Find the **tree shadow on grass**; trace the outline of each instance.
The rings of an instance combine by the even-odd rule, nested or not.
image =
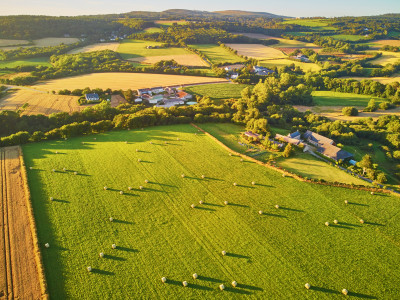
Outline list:
[[[105,254],[104,257],[105,259],[109,259],[119,261],[126,261],[126,259],[124,258],[112,255]]]
[[[243,255],[229,252],[225,255],[228,257],[241,258],[246,259],[250,259],[250,257],[248,256]]]
[[[214,209],[205,207],[197,206],[194,208],[196,209],[208,211],[217,211]]]
[[[117,246],[117,249],[123,251],[134,253],[140,252],[139,251],[139,250],[131,248],[119,246]]]
[[[249,207],[250,206],[241,204],[233,203],[229,203],[229,205],[238,207],[249,208]]]
[[[212,206],[219,207],[223,207],[223,205],[211,203],[206,202],[208,203],[204,202],[206,203],[203,203],[203,205]]]
[[[218,283],[222,283],[223,281],[219,279],[210,277],[204,276],[199,275],[197,279],[199,280],[210,281],[208,282]]]
[[[330,289],[322,287],[315,286],[311,286],[310,289],[311,290],[317,291],[325,293],[336,294],[341,294],[341,292],[337,290]]]
[[[280,206],[279,209],[290,211],[297,212],[304,212],[304,210],[300,210],[291,208],[285,207]]]
[[[358,293],[353,292],[350,292],[349,291],[348,296],[352,296],[360,298],[369,299],[378,299],[377,297],[369,295]]]
[[[91,271],[91,273],[103,275],[115,275],[115,273],[113,272],[108,271],[94,268]]]

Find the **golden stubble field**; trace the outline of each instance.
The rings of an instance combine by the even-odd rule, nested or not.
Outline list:
[[[10,90],[6,96],[0,100],[0,111],[5,110],[18,111],[25,103],[28,106],[20,113],[23,115],[34,115],[39,114],[48,115],[59,112],[66,112],[70,113],[80,111],[89,106],[89,105],[80,106],[77,101],[79,97],[75,96],[59,95],[48,94],[46,92],[27,89]]]
[[[136,62],[143,64],[147,64],[152,65],[160,61],[165,60],[174,60],[179,64],[185,66],[190,66],[209,67],[209,66],[202,58],[195,54],[187,54],[185,55],[172,55],[156,56],[152,56],[140,57],[128,59],[129,61]]]
[[[88,74],[65,78],[51,80],[37,84],[33,87],[39,90],[48,91],[66,89],[70,90],[87,87],[92,88],[100,88],[105,89],[110,88],[114,90],[124,90],[131,89],[148,88],[160,86],[175,86],[191,84],[222,82],[229,82],[228,80],[221,78],[214,78],[194,76],[171,75],[163,74],[130,73],[91,73],[93,74]]]
[[[273,59],[286,58],[287,56],[280,51],[271,47],[266,46],[259,44],[225,44],[229,47],[235,50],[237,50],[239,55],[242,55],[262,60]]]
[[[90,45],[72,50],[67,53],[69,54],[73,54],[91,52],[96,51],[107,50],[111,50],[116,52],[120,44],[121,43],[116,42],[112,42],[110,43],[99,43]]]
[[[41,47],[56,46],[62,44],[62,43],[67,44],[72,44],[77,42],[80,40],[77,38],[60,38],[48,37],[50,38],[45,38],[34,40],[33,39],[33,44],[27,45],[25,45],[30,43],[31,42],[24,40],[8,40],[0,39],[0,44],[1,50],[12,50],[16,49],[20,47]],[[20,46],[17,45],[22,45]]]

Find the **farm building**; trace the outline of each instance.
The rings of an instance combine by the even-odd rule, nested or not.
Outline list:
[[[245,67],[245,65],[243,64],[236,64],[232,65],[229,65],[222,67],[225,71],[229,72],[232,71],[239,70]]]
[[[176,97],[182,100],[187,100],[192,98],[192,95],[187,93],[183,91],[179,91],[176,95],[178,96]]]
[[[258,140],[260,139],[260,135],[256,133],[254,133],[251,131],[246,131],[244,134],[245,136],[253,138]]]
[[[139,97],[145,95],[145,94],[150,95],[152,95],[152,91],[150,89],[146,88],[147,89],[139,89],[137,90]]]
[[[311,131],[307,130],[305,134],[304,133],[304,138],[311,144],[317,147],[330,144],[331,145],[335,145],[335,143],[333,140],[318,134]]]
[[[96,93],[93,93],[89,94],[85,94],[85,99],[90,102],[99,101],[100,99],[98,94]]]
[[[310,62],[309,58],[306,56],[302,54],[299,54],[294,58],[302,62]]]
[[[287,136],[279,135],[281,134],[276,134],[275,137],[275,139],[283,141],[294,145],[299,146],[303,145],[303,143],[298,139],[291,138]]]
[[[158,94],[164,92],[164,88],[162,87],[155,87],[151,89],[151,92],[154,94]]]
[[[253,69],[255,74],[260,76],[264,76],[274,73],[274,71],[270,69],[260,66],[253,66]]]
[[[237,79],[239,75],[238,73],[234,73],[231,75],[231,79]]]
[[[293,139],[297,139],[300,140],[301,138],[301,133],[298,131],[288,134],[288,138],[289,137]]]

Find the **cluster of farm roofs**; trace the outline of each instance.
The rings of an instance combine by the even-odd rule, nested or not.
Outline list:
[[[240,73],[240,71],[246,66],[243,64],[236,64],[232,65],[227,65],[221,68],[225,70],[226,71],[228,75],[228,79],[237,79]],[[260,76],[266,76],[274,73],[274,71],[265,67],[259,66],[253,66],[252,72],[257,75]]]
[[[135,104],[136,103],[148,102],[149,104],[153,104],[160,107],[169,107],[179,105],[190,104],[195,104],[195,102],[186,102],[191,99],[192,99],[192,95],[181,90],[176,88],[170,87],[155,87],[151,88],[139,89],[137,91],[138,96],[135,100]]]
[[[309,151],[316,151],[326,157],[335,161],[343,160],[348,160],[352,165],[356,162],[352,159],[354,155],[336,146],[333,140],[308,130],[303,135],[303,140],[302,138],[302,134],[298,131],[289,134],[285,136],[278,134],[275,135],[275,140],[270,140],[282,148],[285,145],[274,141],[276,140],[295,145],[304,147],[304,152]],[[245,132],[246,136],[258,139],[261,137],[257,134],[250,131]]]

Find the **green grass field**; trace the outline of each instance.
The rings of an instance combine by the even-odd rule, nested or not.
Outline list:
[[[14,68],[18,66],[51,66],[50,61],[49,63],[49,58],[44,57],[42,58],[28,58],[19,60],[5,61],[0,61],[0,69],[3,68]]]
[[[120,53],[123,59],[128,59],[141,57],[152,56],[159,56],[176,55],[193,54],[183,48],[172,48],[150,49],[146,49],[146,46],[159,46],[163,44],[159,42],[148,41],[132,40],[124,40],[118,48],[117,52]]]
[[[378,97],[374,97],[367,95],[362,95],[349,93],[345,93],[326,91],[316,91],[312,92],[314,102],[318,106],[367,106],[369,101],[373,98],[377,104],[383,102],[388,101]]]
[[[191,45],[189,46],[198,50],[204,54],[211,62],[215,64],[220,63],[231,63],[244,62],[245,60],[229,51],[217,45],[211,44],[201,44],[197,45]]]
[[[50,295],[54,299],[185,299],[202,298],[235,299],[246,296],[256,299],[341,299],[340,291],[344,288],[348,289],[353,299],[372,298],[396,298],[400,292],[400,274],[397,269],[400,262],[400,209],[397,198],[338,188],[320,186],[299,182],[251,162],[241,162],[204,134],[193,134],[198,131],[189,125],[179,125],[108,133],[83,137],[25,145],[23,149],[26,165],[35,167],[28,174],[40,245],[50,242],[50,248],[41,248]],[[328,227],[323,224],[337,219],[342,223]],[[303,287],[307,281],[313,288],[309,291]],[[239,283],[235,289],[230,284],[234,279]],[[227,287],[223,292],[217,288],[222,283]],[[182,287],[182,280],[188,280],[188,288]],[[160,280],[164,275],[168,280],[165,285]],[[191,278],[195,271],[199,276],[197,280]],[[87,265],[92,267],[91,274],[86,271]],[[114,243],[118,246],[114,251],[110,246]],[[343,199],[348,199],[351,204],[345,205]],[[104,252],[105,256],[99,259],[99,252]],[[221,255],[222,250],[228,251],[226,256]],[[133,186],[134,190],[128,191],[127,186]],[[193,203],[198,206],[194,209],[189,207]],[[227,206],[223,205],[225,200],[231,203]],[[366,220],[360,225],[359,218]],[[281,209],[273,208],[278,203]],[[112,215],[114,222],[108,220]]]
[[[365,37],[361,35],[353,35],[339,34],[337,35],[333,35],[329,36],[332,37],[334,39],[344,41],[359,41],[364,39]]]
[[[289,24],[295,24],[303,26],[311,27],[313,31],[333,30],[337,30],[338,29],[334,27],[329,25],[329,23],[322,19],[288,19],[290,20],[286,20],[282,23]]]
[[[288,59],[274,59],[272,60],[265,60],[260,62],[260,65],[269,68],[271,68],[275,66],[279,68],[280,67],[287,66],[293,64],[297,65],[298,66],[305,71],[317,71],[322,70],[320,66],[314,63],[308,63],[290,60]]]
[[[219,100],[235,98],[236,99],[241,97],[241,91],[246,87],[251,87],[251,85],[241,84],[227,84],[217,84],[202,85],[187,87],[184,88],[187,92],[194,95],[203,96],[209,96],[213,100]]]
[[[148,33],[162,32],[164,31],[160,28],[156,27],[149,27],[151,28],[147,28],[142,31]]]

